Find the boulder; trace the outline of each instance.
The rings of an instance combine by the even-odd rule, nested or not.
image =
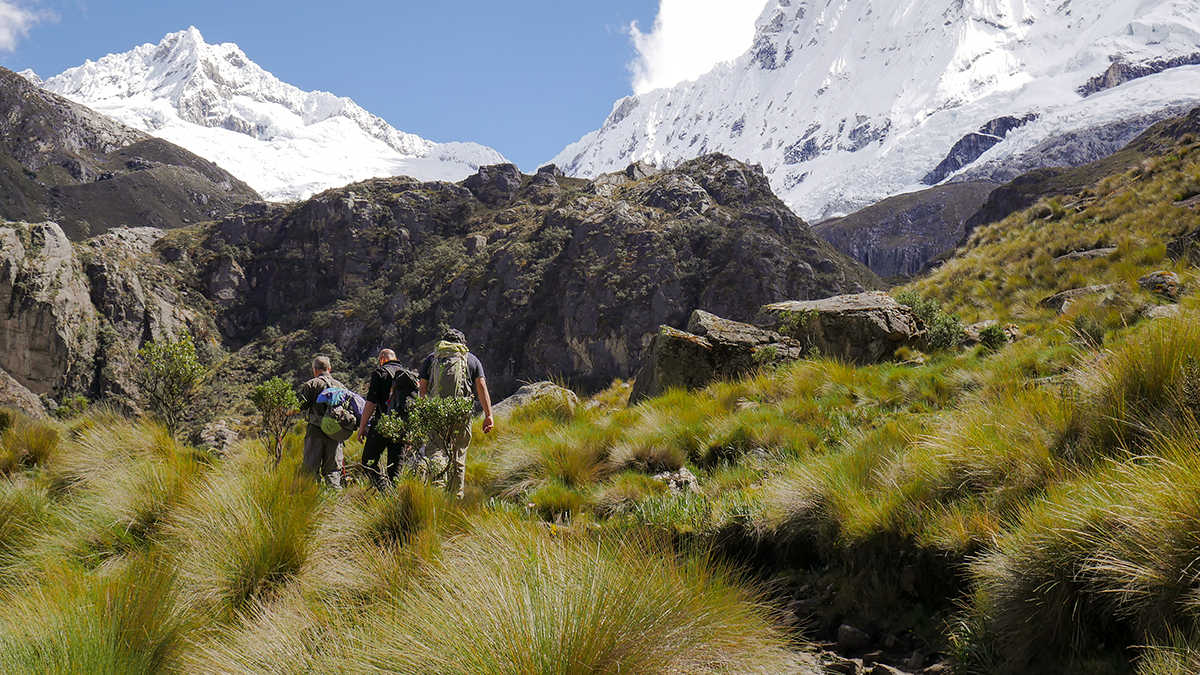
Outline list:
[[[1157,271],[1141,277],[1138,281],[1139,286],[1148,291],[1172,301],[1178,300],[1182,292],[1182,286],[1180,278],[1176,273],[1168,271]]]
[[[1085,297],[1108,294],[1115,289],[1112,285],[1094,285],[1078,288],[1065,290],[1042,299],[1039,303],[1041,307],[1053,310],[1061,314],[1066,312],[1075,301]]]
[[[467,178],[463,184],[478,200],[490,206],[498,206],[512,201],[522,185],[523,177],[515,165],[509,164],[500,164],[489,166],[480,167],[477,173]]]
[[[919,349],[925,331],[910,308],[902,305],[885,292],[874,291],[858,294],[837,296],[813,301],[795,301],[771,304],[762,307],[757,321],[759,325],[774,329],[799,341],[804,347],[817,349],[821,354],[838,358],[857,364],[877,363],[889,359],[902,346]]]
[[[1105,258],[1110,257],[1118,252],[1117,247],[1105,247],[1088,250],[1074,251],[1054,258],[1053,262],[1064,262],[1078,260],[1083,260]]]
[[[722,318],[697,309],[690,318],[687,332],[663,325],[646,350],[630,399],[631,404],[659,395],[672,388],[696,389],[717,380],[739,377],[760,366],[784,363],[801,359],[804,354],[803,344],[776,332]]]
[[[44,417],[46,413],[44,405],[39,397],[14,379],[0,368],[0,408],[9,408],[18,410],[35,417]]]
[[[1143,314],[1144,318],[1152,320],[1171,318],[1178,316],[1181,312],[1180,306],[1176,304],[1168,304],[1166,305],[1155,305],[1145,310]]]
[[[548,381],[544,381],[521,386],[514,394],[494,405],[492,410],[495,417],[509,416],[518,409],[539,401],[552,400],[559,402],[573,414],[579,403],[578,396],[572,391]]]

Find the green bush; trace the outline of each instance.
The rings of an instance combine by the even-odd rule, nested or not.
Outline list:
[[[917,318],[926,329],[926,342],[929,349],[935,351],[952,349],[962,344],[966,336],[965,328],[957,316],[946,312],[937,300],[924,298],[913,291],[904,291],[895,297],[900,304],[910,307]]]
[[[458,397],[428,397],[416,399],[410,404],[408,426],[410,438],[415,445],[425,442],[446,447],[450,445],[455,435],[468,424],[474,411],[473,399]]]
[[[293,415],[298,411],[300,403],[293,387],[281,378],[275,377],[253,388],[249,398],[261,415],[262,432],[271,440],[272,454],[277,465],[281,461],[283,439],[289,429]]]
[[[171,434],[175,435],[188,413],[195,394],[196,388],[204,374],[205,370],[199,359],[191,336],[185,333],[180,339],[145,343],[139,351],[140,368],[136,371],[135,378],[145,402],[152,413],[161,420]]]
[[[980,331],[980,344],[988,351],[997,351],[1005,346],[1008,342],[1008,337],[1003,328],[998,325],[990,325]]]

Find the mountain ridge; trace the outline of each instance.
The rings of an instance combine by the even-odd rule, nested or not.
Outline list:
[[[472,143],[438,143],[396,129],[350,99],[322,91],[305,91],[282,81],[253,62],[235,43],[209,44],[195,27],[167,35],[157,44],[146,43],[126,52],[104,56],[45,79],[40,86],[187,148],[229,169],[271,200],[293,200],[356,181],[379,176],[409,175],[428,180],[460,180],[482,166],[506,161],[496,150]]]
[[[697,154],[720,152],[764,166],[777,193],[804,219],[814,222],[853,211],[899,193],[914,190],[950,155],[955,144],[1001,117],[1038,117],[1006,133],[1003,140],[938,178],[1003,181],[1051,162],[1085,163],[1115,151],[1157,120],[1185,113],[1200,100],[1200,67],[1187,65],[1200,42],[1200,3],[1195,0],[1157,0],[1149,5],[1122,0],[1093,2],[948,0],[904,8],[841,0],[829,3],[773,0],[760,16],[755,44],[742,56],[693,81],[617,101],[604,125],[563,150],[553,161],[571,175],[592,176],[638,160],[668,167]],[[1129,64],[1158,63],[1166,69],[1156,72],[1131,68],[1113,75],[1111,86],[1085,97],[1075,90],[1108,71],[1117,60]],[[1053,154],[1057,139],[1073,133],[1082,150],[1074,155]]]

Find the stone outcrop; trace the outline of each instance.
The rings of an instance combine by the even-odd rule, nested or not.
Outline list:
[[[899,347],[919,348],[924,334],[923,327],[910,309],[883,292],[870,292],[811,301],[790,301],[762,306],[757,323],[774,329],[797,340],[806,347],[818,350],[822,355],[834,357],[856,364],[870,364],[890,359]]]
[[[37,395],[82,388],[90,382],[93,357],[97,348],[98,321],[86,279],[72,244],[60,228],[52,223],[33,224],[5,223],[0,226],[0,368],[22,386]]]
[[[383,345],[393,346],[411,364],[422,358],[442,321],[462,329],[483,358],[497,398],[515,391],[523,381],[563,378],[584,390],[602,389],[615,378],[631,378],[659,325],[682,326],[696,307],[736,320],[749,320],[760,304],[792,298],[812,298],[879,287],[878,278],[822,241],[774,195],[761,170],[715,154],[661,173],[635,165],[614,184],[561,177],[551,168],[526,177],[507,166],[485,168],[461,183],[423,183],[404,177],[373,180],[326,192],[296,205],[249,205],[207,229],[199,245],[185,254],[202,272],[198,285],[218,307],[219,324],[234,347],[275,354],[285,347],[258,341],[265,327],[275,325],[287,342],[302,340],[313,349],[333,344],[353,365],[365,360]]]
[[[1117,247],[1104,247],[1079,251],[1074,251],[1058,256],[1052,260],[1057,263],[1081,260],[1086,260],[1107,258],[1116,254],[1118,250]]]
[[[1138,281],[1139,286],[1147,291],[1172,301],[1177,301],[1182,293],[1182,283],[1179,275],[1173,272],[1160,270],[1141,277]]]
[[[1041,307],[1052,310],[1061,314],[1066,312],[1074,302],[1082,298],[1109,294],[1115,289],[1112,285],[1094,285],[1078,288],[1065,290],[1042,299],[1039,303]]]
[[[493,412],[496,417],[508,416],[520,408],[539,402],[545,402],[561,406],[566,411],[573,413],[579,405],[578,396],[572,391],[548,381],[524,385],[512,395],[497,403],[493,407]]]
[[[45,417],[45,409],[40,397],[35,394],[14,379],[0,368],[0,408],[7,408],[16,409],[37,417]]]
[[[132,391],[131,376],[135,351],[146,341],[174,337],[185,331],[211,337],[213,332],[197,297],[188,297],[187,283],[156,256],[155,245],[165,234],[153,228],[117,228],[83,243],[73,244],[57,224],[0,223],[0,368],[5,400],[35,414],[43,411],[39,398],[83,394],[94,397],[117,393],[126,398]]]
[[[693,313],[686,332],[663,325],[646,351],[630,399],[631,404],[659,395],[673,388],[696,389],[720,379],[731,379],[744,375],[761,366],[784,363],[801,359],[805,353],[801,344],[776,332],[718,317],[710,313],[698,310]]]

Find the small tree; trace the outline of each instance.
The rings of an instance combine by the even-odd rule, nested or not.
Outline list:
[[[250,399],[261,415],[263,432],[272,442],[272,455],[276,466],[280,463],[282,455],[282,445],[294,415],[299,407],[299,400],[292,386],[282,378],[274,377],[269,380],[256,386],[251,392]]]
[[[205,371],[198,358],[191,336],[185,333],[179,340],[167,340],[152,342],[143,345],[138,354],[142,366],[135,376],[145,402],[152,413],[162,421],[171,435],[175,435],[193,400],[197,386]]]
[[[474,409],[473,399],[457,397],[432,397],[416,399],[410,405],[407,429],[410,441],[415,445],[422,443],[428,443],[443,449],[450,447],[456,435],[469,421]]]

